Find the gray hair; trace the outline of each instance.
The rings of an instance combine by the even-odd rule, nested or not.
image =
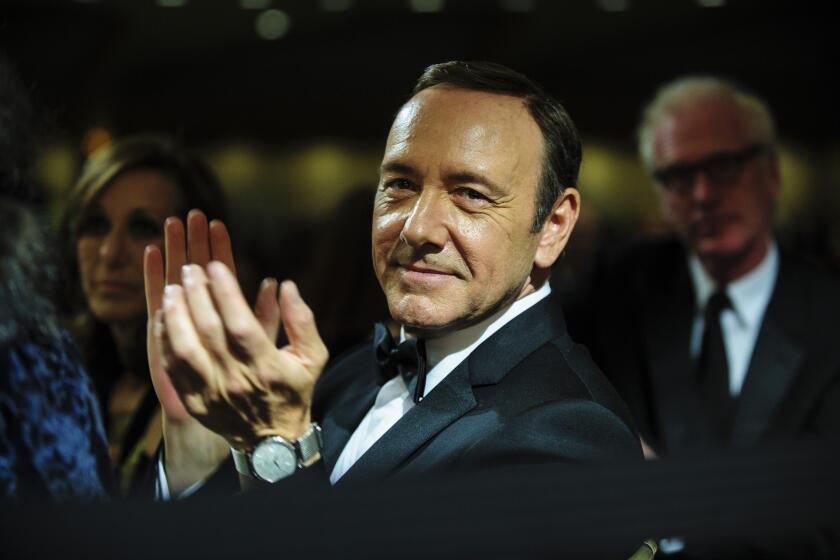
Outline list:
[[[752,141],[763,145],[772,150],[776,143],[776,129],[774,119],[766,103],[755,95],[723,79],[709,76],[691,76],[676,79],[662,86],[648,105],[644,108],[637,132],[638,149],[643,163],[648,170],[653,169],[653,136],[655,128],[667,117],[701,99],[716,98],[729,100],[738,107],[746,119]]]

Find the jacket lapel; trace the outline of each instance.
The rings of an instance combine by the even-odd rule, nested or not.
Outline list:
[[[422,402],[412,408],[366,452],[359,459],[340,480],[340,485],[365,480],[376,480],[385,478],[421,446],[475,406],[476,402],[469,382],[469,373],[467,363],[461,364],[433,389]]]
[[[367,372],[362,376],[364,381],[352,385],[347,391],[340,403],[324,416],[322,423],[322,433],[323,443],[322,456],[328,473],[331,473],[342,451],[352,434],[374,402],[380,387],[373,380],[372,372]]]
[[[790,333],[798,328],[801,315],[796,302],[800,301],[802,295],[794,293],[797,287],[791,282],[792,271],[784,266],[784,258],[780,263],[779,277],[776,288],[764,316],[741,393],[737,401],[731,441],[735,445],[756,443],[771,424],[772,417],[789,388],[804,358],[804,349]]]
[[[552,311],[551,298],[545,298],[516,317],[480,345],[430,392],[422,402],[412,408],[361,457],[340,480],[339,484],[384,478],[410,458],[412,454],[450,425],[475,407],[477,403],[473,391],[473,386],[495,384],[523,358],[548,340],[565,332],[565,325],[558,311]],[[362,412],[345,415],[343,428],[346,434],[339,448],[329,451],[336,455],[328,465],[330,469],[355,428],[372,403],[372,398]],[[354,424],[349,422],[351,416],[355,418]]]
[[[654,287],[645,306],[644,329],[645,354],[649,362],[653,397],[652,402],[662,443],[666,449],[673,450],[700,443],[706,439],[706,432],[703,411],[695,390],[694,368],[690,356],[690,339],[693,320],[694,300],[688,269],[683,260],[677,265],[678,271],[669,281]]]

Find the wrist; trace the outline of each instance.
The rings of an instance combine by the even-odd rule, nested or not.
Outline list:
[[[286,411],[273,415],[270,423],[253,423],[239,430],[239,434],[226,433],[225,436],[231,448],[244,452],[250,453],[263,441],[268,438],[277,437],[289,442],[293,442],[305,436],[310,430],[312,426],[310,410],[308,408],[290,413]]]
[[[196,421],[192,422],[167,422],[164,417],[164,443],[163,464],[172,494],[177,494],[213,474],[227,456],[229,447],[225,439],[209,430]]]

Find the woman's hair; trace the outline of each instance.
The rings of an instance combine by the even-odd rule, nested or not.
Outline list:
[[[22,340],[54,340],[58,335],[57,315],[54,302],[57,284],[53,240],[44,218],[42,192],[37,187],[32,174],[32,169],[45,123],[41,117],[45,111],[34,103],[28,90],[20,79],[10,60],[0,51],[0,280],[0,345],[13,344]]]
[[[51,342],[59,337],[56,309],[53,301],[56,282],[56,267],[49,251],[51,238],[43,221],[32,207],[10,197],[0,195],[0,278],[4,279],[0,285],[0,346],[21,341],[32,341]]]
[[[145,337],[145,320],[138,322],[137,348],[129,350],[129,355],[121,357],[131,363],[121,363],[107,325],[95,319],[90,312],[81,285],[76,247],[80,236],[80,226],[98,198],[118,177],[129,171],[142,170],[159,172],[177,185],[176,214],[183,218],[190,209],[199,208],[211,219],[226,219],[224,193],[214,173],[198,157],[187,151],[177,140],[161,135],[138,135],[123,139],[98,149],[87,160],[77,181],[69,193],[59,226],[59,233],[62,244],[62,266],[65,277],[64,285],[63,312],[71,317],[71,326],[84,353],[91,375],[103,400],[107,398],[116,371],[130,371],[143,374],[146,370]]]

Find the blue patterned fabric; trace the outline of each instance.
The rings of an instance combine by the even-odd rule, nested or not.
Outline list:
[[[0,349],[0,498],[36,498],[89,501],[106,498],[111,484],[108,450],[98,405],[78,352],[66,332],[50,346],[31,342]]]

